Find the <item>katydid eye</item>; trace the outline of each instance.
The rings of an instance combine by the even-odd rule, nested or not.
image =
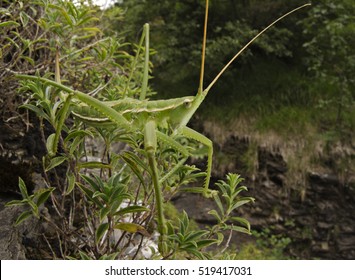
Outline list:
[[[191,101],[189,100],[185,100],[183,103],[183,105],[187,108],[191,107]]]

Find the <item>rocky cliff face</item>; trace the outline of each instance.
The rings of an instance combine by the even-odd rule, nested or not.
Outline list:
[[[270,229],[273,234],[280,234],[291,239],[288,249],[290,254],[297,258],[308,259],[318,258],[323,259],[355,259],[355,176],[353,162],[355,154],[355,145],[336,145],[323,147],[319,144],[310,149],[313,144],[306,144],[301,140],[291,140],[287,143],[279,140],[273,141],[259,137],[247,136],[232,132],[219,131],[215,124],[206,123],[199,131],[205,130],[204,134],[209,136],[215,144],[214,180],[223,179],[227,172],[241,173],[246,179],[245,185],[249,188],[249,194],[257,200],[254,204],[247,206],[243,209],[243,216],[248,218],[254,230]]]

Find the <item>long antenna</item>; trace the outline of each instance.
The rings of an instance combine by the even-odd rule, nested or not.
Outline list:
[[[209,2],[210,1],[206,0],[205,15],[204,27],[203,40],[202,47],[201,64],[200,81],[198,93],[202,93],[203,89],[204,68],[205,64],[205,58],[206,46],[207,30],[208,14],[208,10]]]
[[[217,75],[214,79],[205,90],[207,93],[217,81],[220,77],[226,70],[235,59],[251,44],[261,35],[271,27],[279,21],[298,10],[310,5],[312,4],[308,3],[294,9],[280,17],[276,20],[274,21],[261,31],[253,38],[236,54],[223,68]]]

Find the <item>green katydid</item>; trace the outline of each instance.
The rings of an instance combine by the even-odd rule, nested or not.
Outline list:
[[[306,4],[290,11],[273,22],[261,31],[244,46],[222,69],[208,86],[204,90],[203,83],[208,13],[208,0],[206,0],[206,6],[202,50],[200,79],[198,91],[196,95],[166,100],[160,100],[150,101],[145,99],[145,95],[148,81],[149,29],[148,23],[144,27],[144,31],[146,46],[145,62],[142,91],[139,100],[128,98],[111,102],[102,102],[91,96],[63,85],[59,82],[35,76],[21,75],[16,76],[23,79],[38,80],[43,83],[53,86],[67,93],[64,105],[69,112],[69,103],[75,99],[99,113],[98,117],[87,116],[84,112],[74,108],[73,114],[85,121],[90,122],[98,126],[108,122],[130,133],[134,133],[144,130],[144,143],[151,172],[152,180],[156,199],[157,211],[158,228],[160,235],[160,250],[163,255],[167,253],[164,240],[166,234],[166,230],[162,205],[162,191],[160,185],[180,168],[184,163],[190,154],[185,147],[174,139],[175,136],[180,135],[193,139],[208,147],[206,177],[203,188],[194,188],[188,190],[203,193],[208,198],[216,193],[208,188],[212,169],[212,162],[213,148],[212,141],[205,136],[186,126],[191,118],[204,100],[209,91],[234,60],[253,42],[262,34],[277,22],[281,20],[290,14],[310,4]],[[157,166],[155,155],[158,140],[163,142],[170,146],[182,154],[182,158],[165,176],[160,177]],[[159,128],[169,126],[172,131],[170,135],[163,133]],[[53,146],[53,153],[56,153],[59,136],[57,136]],[[56,135],[60,133],[57,129]]]

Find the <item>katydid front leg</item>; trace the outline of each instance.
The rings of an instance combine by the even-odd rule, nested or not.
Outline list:
[[[167,230],[165,219],[163,211],[163,203],[162,190],[161,186],[159,182],[159,174],[157,166],[155,152],[156,154],[157,145],[156,124],[154,120],[148,120],[145,125],[144,132],[144,145],[148,160],[151,171],[151,174],[154,191],[156,203],[157,214],[158,232],[160,233],[158,246],[159,250],[163,257],[167,255],[168,251],[166,240]]]
[[[202,192],[202,194],[206,197],[211,197],[218,193],[219,192],[215,191],[209,189],[209,185],[212,169],[213,144],[213,142],[208,138],[202,134],[188,127],[184,127],[182,130],[182,134],[188,138],[193,139],[197,141],[206,146],[208,150],[207,155],[207,162],[206,175],[204,185]],[[186,190],[188,190],[196,192],[196,190],[201,190],[198,188],[199,189],[194,188],[190,188]]]
[[[186,126],[181,128],[181,134],[187,138],[195,140],[202,144],[206,146],[208,150],[207,153],[207,163],[206,174],[204,183],[203,188],[185,188],[182,190],[196,193],[202,193],[205,197],[209,198],[214,196],[218,192],[209,189],[209,185],[212,169],[213,144],[211,140],[202,134]],[[157,135],[159,139],[169,145],[182,154],[183,158],[166,174],[160,179],[160,183],[161,183],[168,179],[171,175],[175,174],[178,169],[184,164],[190,154],[189,153],[186,148],[173,139],[172,137],[157,131]]]

